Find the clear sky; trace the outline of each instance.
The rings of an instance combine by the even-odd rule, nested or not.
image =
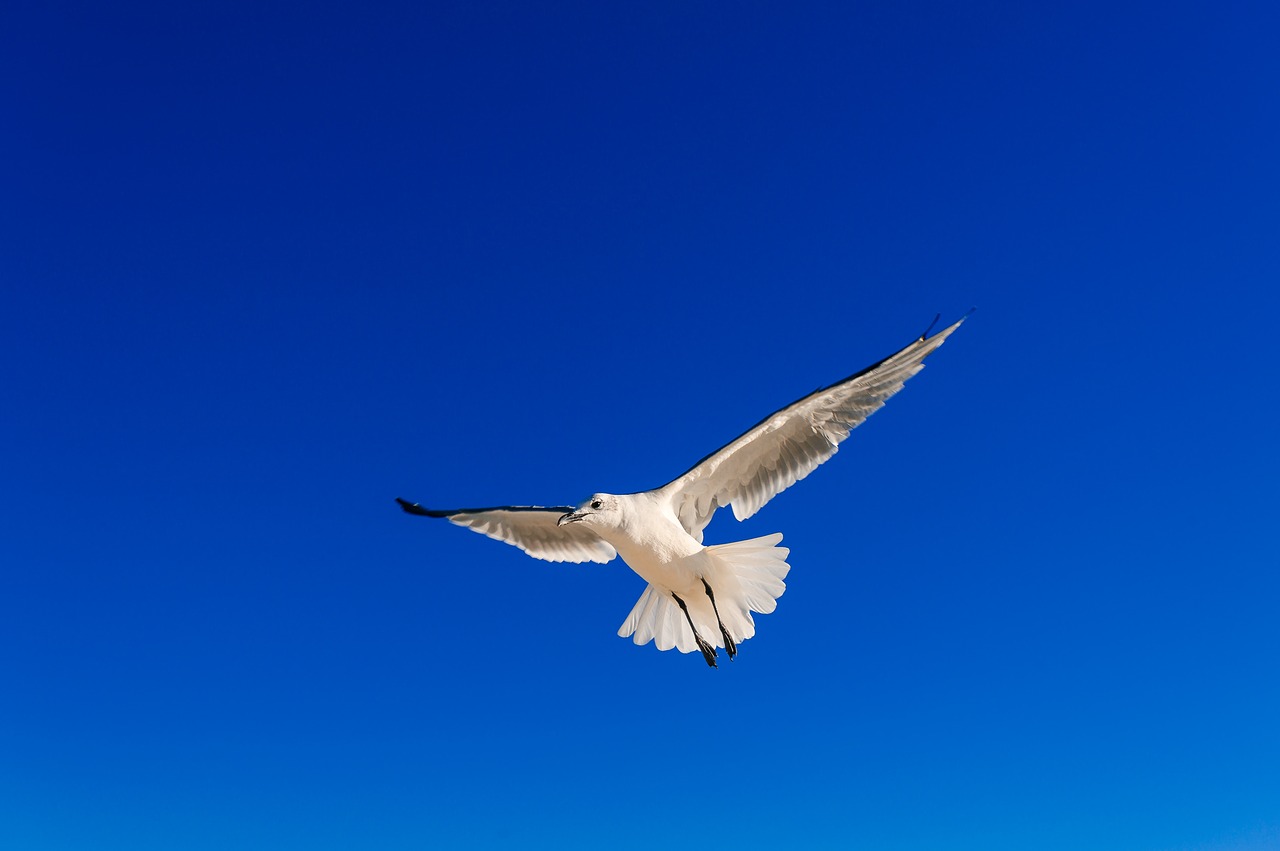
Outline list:
[[[1280,16],[1272,3],[170,3],[41,1],[8,6],[0,46],[0,844],[19,851],[107,849],[737,848],[1250,850],[1280,847],[1280,573],[1275,322],[1280,312]],[[980,308],[903,391],[852,436],[837,457],[743,525],[722,513],[707,532],[712,544],[782,531],[792,552],[787,592],[731,666],[634,645],[614,634],[644,586],[624,565],[552,565],[448,524],[401,514],[396,495],[434,506],[574,502],[597,490],[629,492],[662,484],[775,408],[867,365],[973,306]]]

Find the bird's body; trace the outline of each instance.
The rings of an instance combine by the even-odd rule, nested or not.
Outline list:
[[[714,667],[715,647],[725,647],[733,658],[737,644],[755,634],[751,612],[770,613],[785,587],[782,581],[789,569],[785,559],[789,551],[777,546],[782,534],[717,546],[704,546],[680,524],[665,488],[652,491],[628,495],[596,494],[584,505],[600,507],[576,520],[578,512],[565,515],[558,522],[590,522],[595,533],[613,547],[626,564],[650,584],[619,632],[622,637],[633,636],[638,645],[654,640],[661,651],[675,647],[686,653],[698,647]]]
[[[923,366],[922,361],[962,323],[962,319],[931,338],[925,334],[906,348],[836,384],[820,389],[775,413],[662,488],[631,494],[598,493],[576,507],[513,506],[435,511],[398,499],[408,513],[445,518],[517,546],[536,558],[552,561],[609,561],[616,555],[649,584],[618,633],[641,645],[653,640],[659,649],[700,650],[709,665],[715,668],[718,646],[734,658],[737,644],[755,634],[752,613],[771,613],[785,588],[788,550],[779,546],[782,534],[712,546],[703,545],[701,533],[718,507],[731,506],[736,517],[744,521],[779,492],[805,476],[837,451],[838,444]]]

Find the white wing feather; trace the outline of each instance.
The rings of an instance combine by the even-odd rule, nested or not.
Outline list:
[[[512,506],[444,511],[426,510],[417,505],[402,503],[410,513],[446,518],[453,523],[517,547],[532,557],[551,562],[608,562],[617,556],[615,548],[597,536],[590,528],[578,523],[557,526],[557,520],[565,513],[573,511],[572,507]]]
[[[939,347],[962,322],[963,318],[934,336],[922,337],[896,353],[838,383],[819,390],[777,411],[661,489],[667,492],[682,525],[697,541],[717,508],[730,505],[738,521],[748,519],[776,495],[803,478],[832,456],[849,433],[903,387],[905,381],[922,369],[924,358]]]

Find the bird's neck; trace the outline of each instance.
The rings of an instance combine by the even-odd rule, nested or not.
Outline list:
[[[614,547],[625,562],[634,566],[638,560],[653,561],[665,563],[686,557],[702,549],[702,545],[688,534],[668,508],[649,499],[642,498],[633,502],[625,513],[623,522],[616,527],[597,532]],[[651,495],[645,494],[636,496],[647,497]]]

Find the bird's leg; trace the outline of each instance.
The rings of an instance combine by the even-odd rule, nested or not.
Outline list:
[[[713,668],[717,667],[716,659],[717,655],[715,648],[710,645],[706,640],[701,637],[693,623],[690,614],[684,601],[677,595],[673,591],[672,596],[681,608],[693,632],[695,640],[699,649],[702,653],[708,665]]]
[[[714,595],[710,586],[706,579],[701,578],[705,591],[710,599],[724,643],[726,649],[731,662],[736,655],[736,645],[723,623],[719,615]]]

